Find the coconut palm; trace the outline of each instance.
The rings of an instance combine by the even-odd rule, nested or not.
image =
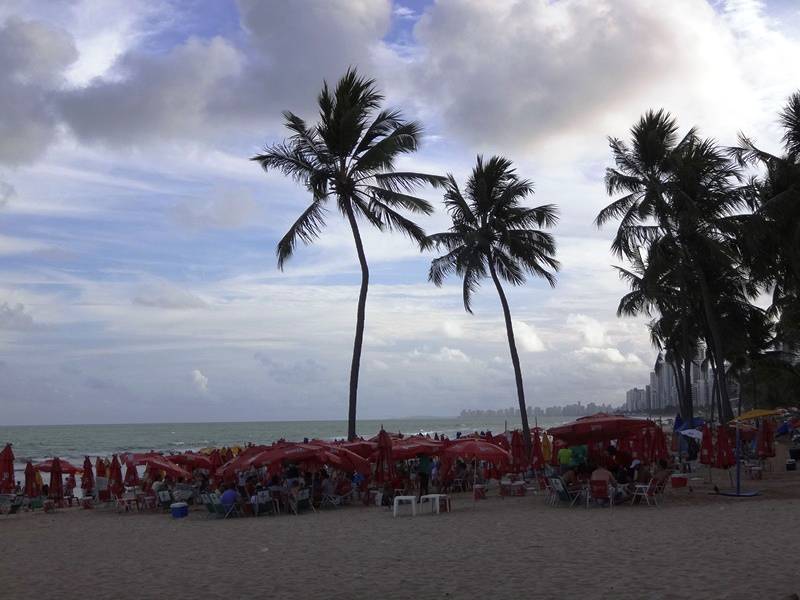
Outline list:
[[[711,140],[702,140],[694,129],[678,140],[676,121],[665,111],[650,111],[631,129],[631,145],[615,138],[609,139],[616,166],[607,170],[606,185],[609,195],[623,193],[621,197],[600,212],[595,220],[598,227],[611,220],[620,220],[611,248],[619,256],[628,258],[664,239],[676,250],[675,259],[680,262],[683,279],[679,284],[685,301],[684,314],[689,315],[697,306],[702,310],[707,346],[714,356],[715,373],[722,398],[723,417],[732,418],[725,376],[726,354],[715,291],[743,283],[744,277],[734,240],[740,226],[740,217],[735,213],[745,202],[737,184],[740,176],[735,164]]]
[[[348,438],[356,437],[356,415],[359,372],[365,322],[365,310],[369,279],[369,270],[359,227],[362,221],[382,231],[400,231],[421,245],[426,239],[423,229],[401,213],[429,214],[434,210],[428,202],[411,194],[424,184],[439,185],[445,181],[443,177],[419,173],[394,171],[397,157],[416,151],[420,143],[421,127],[419,123],[406,121],[398,110],[380,109],[384,97],[376,90],[374,80],[362,77],[351,67],[332,91],[325,82],[318,99],[320,121],[312,126],[291,112],[284,112],[285,125],[293,134],[282,143],[269,146],[260,154],[253,157],[266,171],[277,170],[301,183],[311,194],[310,203],[277,245],[276,253],[279,269],[293,255],[299,241],[308,244],[313,242],[325,227],[329,201],[333,201],[337,210],[347,221],[351,229],[362,274],[350,377],[348,421]]]
[[[471,301],[483,278],[491,277],[501,301],[515,378],[525,445],[530,453],[531,440],[521,371],[509,306],[501,280],[516,286],[524,284],[528,275],[544,278],[552,287],[556,284],[555,273],[560,265],[555,258],[556,246],[553,236],[539,228],[555,226],[557,219],[557,209],[553,204],[530,208],[522,205],[522,201],[533,194],[533,182],[518,177],[510,160],[496,155],[485,162],[479,155],[463,194],[452,175],[448,175],[445,187],[444,203],[451,217],[452,225],[448,231],[428,236],[428,244],[448,253],[433,260],[429,272],[429,280],[440,287],[449,274],[455,273],[462,278],[463,301],[466,312],[472,313]]]

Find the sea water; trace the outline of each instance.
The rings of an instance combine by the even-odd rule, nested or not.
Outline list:
[[[0,426],[0,448],[9,442],[13,445],[18,480],[24,481],[24,468],[27,460],[37,461],[57,456],[81,467],[85,456],[92,458],[123,452],[142,452],[146,451],[179,452],[213,446],[243,445],[247,443],[268,444],[278,440],[301,441],[305,438],[332,440],[347,437],[347,421],[276,421],[272,422],[183,423],[93,425]],[[357,423],[357,433],[367,438],[374,436],[382,426],[391,433],[416,434],[444,434],[453,439],[459,433],[491,430],[494,434],[520,427],[519,418],[490,417],[454,418],[421,417],[404,419],[362,420]],[[562,418],[545,418],[538,421],[539,426],[548,427],[572,419]]]

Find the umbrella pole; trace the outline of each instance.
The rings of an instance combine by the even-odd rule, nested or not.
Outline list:
[[[736,426],[736,458],[737,462],[736,467],[736,494],[740,496],[741,490],[741,446],[740,431],[739,422],[737,419]]]

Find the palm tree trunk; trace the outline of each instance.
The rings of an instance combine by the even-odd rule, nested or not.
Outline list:
[[[358,385],[361,355],[365,322],[365,310],[369,280],[369,270],[358,226],[349,201],[345,206],[348,220],[352,230],[357,252],[362,274],[361,284],[357,310],[356,327],[350,377],[348,423],[348,440],[353,441],[356,437],[356,420]]]
[[[702,296],[702,302],[706,318],[711,335],[711,340],[715,357],[715,374],[718,382],[720,397],[720,414],[721,422],[727,422],[733,419],[733,412],[728,393],[724,364],[725,360],[725,355],[723,349],[722,339],[717,319],[712,307],[712,301],[710,291],[704,274],[701,270],[698,274]]]
[[[691,370],[693,362],[691,358],[687,357],[684,357],[684,399],[686,411],[691,424],[693,417],[693,399],[691,379]]]
[[[490,273],[497,290],[503,310],[510,352],[514,371],[523,432],[523,438],[526,452],[526,456],[530,456],[531,448],[531,435],[527,415],[527,408],[524,395],[524,390],[520,363],[515,341],[509,306],[504,292],[490,257],[489,262]]]

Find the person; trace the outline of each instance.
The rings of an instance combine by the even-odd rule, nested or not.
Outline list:
[[[240,496],[234,484],[228,484],[220,499],[221,502],[227,511],[232,510],[231,509],[238,501]]]
[[[559,450],[557,454],[558,461],[561,469],[562,474],[571,468],[572,462],[572,450],[568,447],[564,447]]]
[[[419,462],[417,470],[417,476],[419,484],[419,495],[418,500],[424,495],[429,494],[429,482],[431,470],[432,467],[430,458],[424,454],[419,454]]]
[[[664,484],[668,480],[671,475],[671,471],[667,463],[664,459],[658,460],[658,468],[653,476],[654,483],[657,487]]]
[[[634,459],[630,467],[633,474],[633,482],[636,484],[648,484],[652,476],[650,471],[647,466],[643,465],[639,459]]]
[[[16,481],[16,483],[14,491],[15,494],[18,495],[22,494],[22,486],[20,481]]]
[[[616,479],[612,473],[607,468],[602,465],[598,465],[592,472],[590,479],[592,481],[606,481],[610,485],[617,485],[618,483]]]

